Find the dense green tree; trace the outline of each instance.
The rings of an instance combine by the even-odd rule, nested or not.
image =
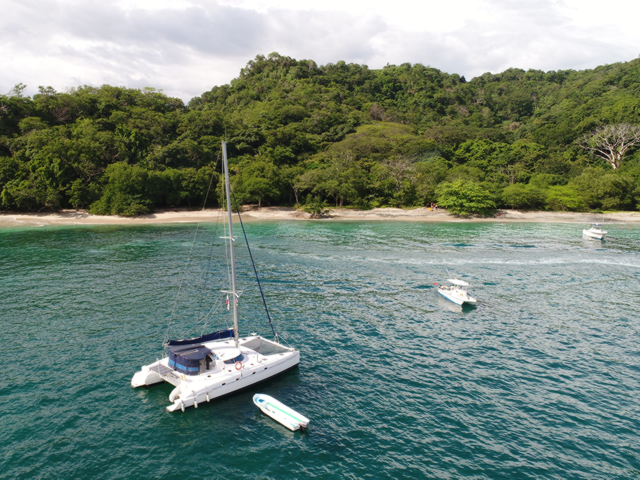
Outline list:
[[[565,179],[559,175],[548,174],[544,173],[535,174],[530,178],[529,185],[536,188],[541,190],[545,190],[552,186],[557,185],[561,185],[566,183]]]
[[[537,208],[545,204],[546,196],[544,192],[540,189],[531,184],[527,185],[519,183],[515,183],[504,188],[502,192],[502,202],[509,207],[516,209],[530,209]]]
[[[435,156],[423,161],[416,163],[416,174],[414,180],[417,195],[422,205],[426,205],[436,201],[436,197],[435,192],[438,184],[444,181],[447,177],[448,172],[450,168],[450,164],[443,158],[439,156]]]
[[[91,205],[91,213],[102,215],[115,215],[132,216],[149,213],[153,205],[149,189],[150,180],[149,171],[140,166],[134,166],[119,162],[108,166],[105,173],[107,184],[100,199]]]
[[[603,174],[602,170],[593,168],[588,168],[579,176],[570,181],[569,185],[579,193],[587,207],[591,209],[606,210],[619,210],[632,209],[635,203],[634,199],[635,183],[631,177],[623,175],[617,175],[607,172]]]
[[[236,168],[236,174],[233,178],[233,189],[237,200],[240,204],[258,201],[258,207],[261,207],[264,200],[276,198],[280,194],[279,183],[278,168],[272,163],[268,161],[256,159],[249,157],[241,162]]]
[[[295,200],[295,204],[297,207],[300,203],[300,190],[298,184],[298,180],[304,172],[304,167],[297,165],[293,166],[286,166],[280,169],[280,178],[286,190],[288,190],[293,193]],[[289,203],[292,204],[291,199],[289,199]]]
[[[586,205],[584,201],[576,190],[569,186],[553,186],[548,189],[547,194],[547,207],[552,210],[565,211],[583,211],[586,209]]]
[[[471,214],[488,215],[495,211],[496,205],[490,193],[485,190],[482,186],[470,181],[458,180],[452,183],[444,182],[439,185],[436,190],[438,205],[445,208],[449,213],[466,216]]]

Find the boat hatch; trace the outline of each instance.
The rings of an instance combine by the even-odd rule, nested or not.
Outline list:
[[[242,355],[242,351],[238,348],[232,347],[221,347],[215,346],[215,353],[217,358],[224,361],[226,364],[228,360],[234,359]]]
[[[189,345],[185,346],[169,346],[169,365],[173,370],[186,375],[197,375],[208,368],[211,358],[210,354],[212,350],[202,345]]]
[[[226,360],[224,360],[224,363],[227,364],[234,364],[239,361],[241,362],[244,361],[245,357],[243,354],[241,354],[237,356],[237,357]]]

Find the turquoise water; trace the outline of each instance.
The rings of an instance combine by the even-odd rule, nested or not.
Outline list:
[[[609,226],[610,238],[601,243],[581,238],[582,225],[544,224],[489,224],[274,222],[246,225],[276,327],[286,341],[301,350],[301,367],[249,391],[184,412],[166,413],[170,384],[134,391],[129,382],[135,371],[158,358],[171,316],[170,336],[181,337],[230,325],[220,292],[226,275],[223,246],[210,244],[216,225],[201,225],[192,249],[195,225],[128,227],[52,227],[0,230],[0,339],[4,377],[0,389],[0,477],[5,478],[451,478],[640,478],[640,229]],[[241,333],[270,334],[255,284],[251,280],[246,249],[239,250]],[[261,414],[250,399],[257,392],[270,394],[311,419],[309,431],[292,433]],[[438,296],[434,283],[447,279],[447,270],[470,281],[479,305],[462,310]],[[195,323],[212,307],[220,309],[212,321]]]

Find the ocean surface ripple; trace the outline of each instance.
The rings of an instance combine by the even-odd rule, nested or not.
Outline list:
[[[283,340],[302,351],[300,368],[245,392],[180,413],[166,413],[170,384],[134,391],[129,383],[136,370],[160,357],[165,336],[183,338],[231,325],[222,292],[228,277],[223,244],[214,238],[215,225],[200,225],[194,244],[195,225],[51,227],[0,230],[0,339],[5,377],[0,388],[0,478],[8,478],[380,478],[640,478],[640,229],[610,225],[610,237],[602,243],[581,238],[582,225],[377,222],[315,222],[245,223],[274,323]],[[271,336],[245,248],[238,253],[241,332]],[[257,392],[270,394],[312,419],[309,431],[292,433],[260,413],[250,399]],[[479,305],[462,309],[438,296],[436,289],[450,274],[468,280]]]

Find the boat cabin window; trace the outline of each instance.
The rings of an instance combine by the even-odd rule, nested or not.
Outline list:
[[[201,345],[180,345],[176,346],[169,346],[169,359],[168,361],[170,368],[184,375],[197,375],[210,369],[211,363],[215,363],[211,350]]]
[[[210,368],[214,367],[216,363],[215,359],[215,355],[213,353],[209,353],[211,354],[207,355],[205,359],[204,358],[205,364],[205,370],[209,370]]]
[[[239,361],[241,362],[244,361],[245,358],[243,354],[240,354],[240,355],[232,359],[226,360],[223,362],[226,364],[234,364]]]

